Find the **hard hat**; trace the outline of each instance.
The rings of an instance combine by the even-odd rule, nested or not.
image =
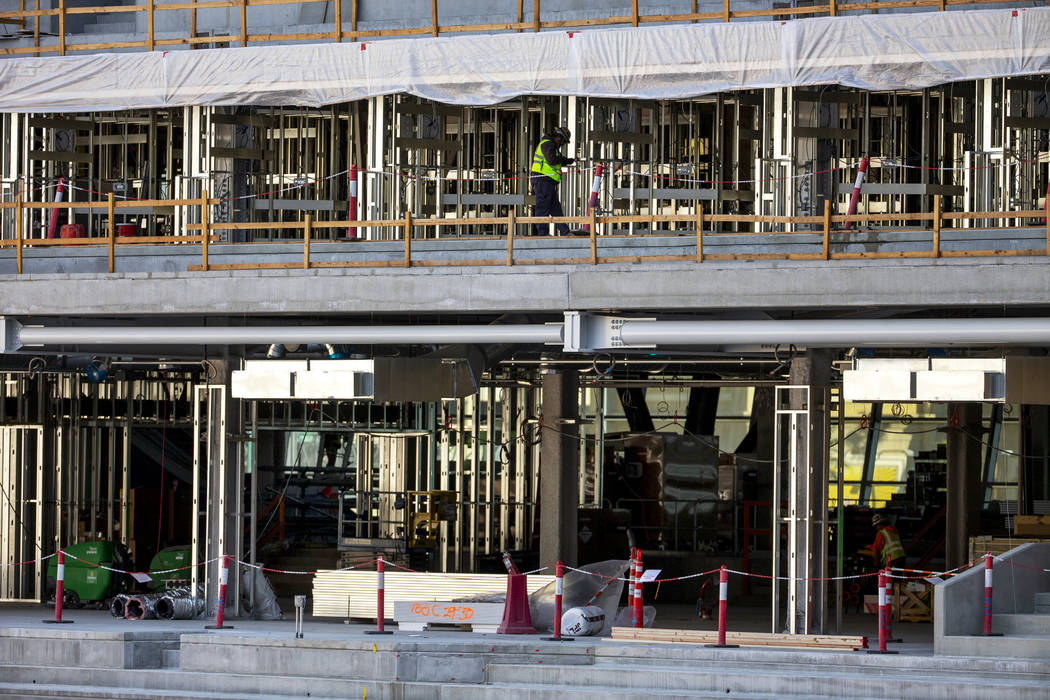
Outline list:
[[[595,606],[569,608],[562,616],[561,634],[571,636],[595,636],[601,632],[605,623],[605,614],[602,608]]]
[[[886,518],[882,514],[876,513],[872,517],[872,525],[877,526],[881,524],[886,522]]]
[[[571,132],[567,128],[563,127],[557,127],[553,130],[552,135],[561,139],[565,143],[569,143],[571,140]]]

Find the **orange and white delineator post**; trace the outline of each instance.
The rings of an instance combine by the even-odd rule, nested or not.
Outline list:
[[[218,600],[215,625],[206,626],[205,629],[231,629],[232,626],[224,624],[224,615],[226,604],[226,595],[229,572],[229,555],[223,553],[222,558],[222,564],[220,568],[220,576]]]
[[[562,637],[562,631],[563,603],[563,585],[564,567],[563,563],[560,559],[556,564],[555,593],[555,611],[553,627],[553,637],[542,638],[546,641],[573,641],[574,637]]]
[[[984,601],[983,636],[1003,636],[1003,633],[995,633],[991,632],[992,620],[993,580],[993,563],[994,557],[990,552],[984,555],[985,562],[984,577],[985,575]]]
[[[726,643],[726,628],[727,606],[728,580],[728,571],[725,565],[722,565],[719,572],[719,607],[718,630],[718,640],[716,644],[704,645],[708,647],[729,648],[735,648],[739,645]]]
[[[55,623],[59,624],[72,623],[72,620],[64,620],[62,616],[64,597],[64,584],[65,556],[64,551],[60,549],[57,554],[56,590],[55,597],[55,606],[54,619],[46,620],[42,621],[46,623]]]
[[[644,615],[642,591],[642,578],[643,570],[641,549],[636,549],[635,561],[634,590],[634,599],[633,604],[634,608],[633,621],[635,629],[644,627]]]
[[[847,217],[855,214],[856,212],[863,185],[869,165],[869,157],[864,156],[859,165],[857,176],[846,215]],[[847,222],[843,224],[843,229],[848,229],[852,227],[851,223]]]
[[[878,593],[879,597],[878,618],[878,649],[869,649],[866,653],[873,654],[897,654],[897,651],[891,651],[886,649],[888,637],[888,629],[890,613],[890,604],[887,599],[886,590],[886,570],[884,569],[878,573]]]
[[[377,556],[377,626],[376,630],[367,631],[366,634],[393,634],[385,629],[385,562],[382,555]]]
[[[602,163],[598,163],[595,167],[595,172],[589,198],[587,212],[588,216],[597,207],[600,188],[604,171],[604,167]],[[588,223],[583,229],[589,232],[590,228]]]
[[[348,221],[353,222],[357,221],[358,198],[358,170],[356,165],[351,165],[349,172],[349,190]],[[355,239],[357,236],[357,226],[351,222],[348,228],[347,235],[349,239]]]

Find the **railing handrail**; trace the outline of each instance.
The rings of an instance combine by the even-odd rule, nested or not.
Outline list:
[[[211,222],[210,207],[223,202],[204,191],[200,198],[119,202],[110,195],[104,200],[72,202],[24,202],[19,195],[14,202],[0,202],[0,210],[14,209],[15,239],[0,239],[0,248],[17,247],[17,273],[23,272],[24,249],[62,245],[103,245],[109,247],[109,272],[115,272],[115,249],[130,245],[155,244],[201,244],[201,264],[187,267],[191,271],[283,268],[381,267],[400,266],[408,268],[414,264],[411,247],[415,228],[454,226],[481,226],[504,230],[502,234],[470,237],[474,239],[507,239],[506,264],[598,264],[602,262],[695,260],[700,265],[706,260],[746,260],[769,259],[816,260],[878,258],[1050,256],[1050,212],[1041,209],[1006,211],[942,212],[941,195],[933,195],[933,212],[832,215],[830,199],[825,201],[824,216],[776,216],[741,214],[705,214],[699,205],[695,213],[597,216],[593,209],[587,216],[518,216],[512,208],[507,216],[414,219],[410,212],[400,219],[315,221],[309,212],[299,222]],[[941,236],[945,221],[990,220],[999,219],[1040,219],[1046,227],[1045,246],[1031,249],[941,250]],[[207,258],[211,244],[220,240],[213,230],[266,230],[301,230],[302,261],[293,263],[247,263],[212,265]],[[399,231],[404,253],[402,261],[311,261],[311,247],[334,242],[312,238],[313,229],[347,228],[351,225],[362,229],[384,227]],[[597,240],[620,236],[614,233],[600,233],[600,228],[629,223],[693,223],[696,227],[693,233],[666,232],[670,235],[695,238],[695,255],[661,255],[598,256]],[[574,224],[587,227],[590,243],[588,256],[521,260],[514,257],[515,226],[554,223]],[[898,231],[931,231],[932,237],[929,250],[848,252],[831,250],[852,232],[839,224],[893,222],[930,222],[931,228],[882,229],[883,233]],[[100,209],[110,214],[105,235],[96,237],[46,238],[25,238],[22,224],[24,210],[67,209],[73,208]],[[158,207],[198,207],[200,224],[184,224],[181,232],[168,236],[115,236],[114,215],[121,207],[143,206],[143,201]],[[821,252],[713,254],[704,250],[703,240],[728,236],[763,236],[790,235],[821,236]],[[756,222],[777,225],[807,225],[816,227],[809,231],[703,231],[713,223],[751,224]],[[445,260],[435,263],[451,266],[504,264],[494,260]]]
[[[203,0],[158,4],[153,0],[142,0],[144,4],[128,6],[65,7],[65,0],[59,0],[57,9],[23,9],[0,12],[0,23],[25,23],[27,19],[35,19],[34,46],[0,49],[0,55],[33,54],[108,49],[142,48],[148,51],[165,46],[236,42],[243,47],[253,42],[320,40],[337,42],[386,37],[436,36],[468,32],[514,32],[599,27],[620,25],[637,26],[648,23],[694,23],[700,21],[728,22],[733,19],[808,17],[817,15],[836,16],[840,13],[898,9],[933,8],[945,12],[948,5],[1004,4],[1004,0],[892,0],[881,2],[857,2],[841,4],[834,0],[814,6],[732,10],[731,0],[724,0],[721,11],[697,12],[697,1],[693,0],[690,12],[671,14],[641,14],[637,2],[633,2],[631,14],[594,18],[543,20],[541,0],[533,0],[533,18],[525,20],[523,0],[516,2],[516,22],[441,25],[438,20],[438,0],[432,1],[431,24],[419,27],[361,30],[358,26],[359,0],[352,0],[349,17],[343,17],[341,3],[336,1],[330,31],[277,34],[252,34],[248,32],[247,8],[268,5],[298,5],[325,2],[329,0]],[[65,18],[77,14],[145,13],[147,17],[146,39],[131,41],[70,44],[65,40]],[[233,33],[236,20],[229,25],[230,35],[197,36],[197,11],[216,8],[239,9],[239,31]],[[154,34],[157,12],[188,11],[190,16],[185,36],[157,39]],[[46,45],[40,43],[39,22],[40,17],[58,17],[60,29],[56,44]]]

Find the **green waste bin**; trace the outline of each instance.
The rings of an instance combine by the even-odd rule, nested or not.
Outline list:
[[[184,582],[190,578],[190,571],[187,567],[191,564],[191,552],[189,546],[174,546],[163,549],[154,556],[149,568],[149,573],[152,579],[150,584],[154,590],[164,590],[170,581]]]
[[[82,542],[63,549],[66,554],[64,577],[64,606],[75,607],[87,602],[103,602],[109,597],[116,594],[125,587],[125,575],[109,569],[119,569],[126,570],[127,564],[126,549],[118,543],[106,541]],[[49,581],[49,589],[53,595],[57,575],[57,556],[49,559],[47,574]]]

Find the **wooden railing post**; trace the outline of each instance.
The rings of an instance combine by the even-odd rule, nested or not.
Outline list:
[[[310,245],[312,234],[312,214],[306,214],[304,220],[304,239],[303,262],[303,269],[306,270],[310,268]]]
[[[730,0],[724,0],[723,15],[723,22],[730,22]]]
[[[524,15],[523,10],[524,0],[518,0],[517,7],[517,24],[522,24]],[[519,33],[523,30],[519,27],[516,31]]]
[[[147,9],[147,51],[153,51],[155,42],[154,31],[155,0],[148,0]]]
[[[241,28],[240,39],[240,43],[242,47],[247,47],[247,18],[246,13],[247,5],[246,0],[240,0],[240,24]]]
[[[590,259],[591,265],[596,265],[598,261],[597,255],[596,238],[597,234],[596,207],[592,207],[589,216]]]
[[[540,32],[540,16],[541,0],[533,0],[533,24],[534,32]]]
[[[696,263],[703,263],[703,235],[704,215],[702,201],[697,199],[696,210]]]
[[[404,225],[404,261],[403,265],[406,269],[411,266],[411,249],[412,227],[412,217],[411,212],[406,211]]]
[[[831,221],[831,200],[826,198],[824,209],[823,232],[823,238],[822,255],[824,260],[828,260],[830,256],[830,243]]]
[[[114,194],[110,192],[107,199],[108,225],[107,229],[108,243],[108,269],[109,273],[115,272],[115,263],[114,259],[115,253],[115,209]]]
[[[438,12],[438,0],[431,0],[432,28],[432,36],[437,37],[439,33]]]
[[[933,230],[933,257],[938,258],[941,256],[940,245],[941,221],[941,195],[934,195]]]
[[[513,266],[513,249],[515,230],[515,216],[513,207],[510,207],[507,219],[507,243],[506,266]],[[1050,239],[1048,239],[1048,251],[1050,251]]]
[[[632,26],[637,27],[639,23],[639,17],[638,0],[632,0]]]
[[[59,0],[58,4],[59,14],[59,52],[61,56],[64,56],[66,52],[65,29],[65,0]]]
[[[1050,256],[1050,187],[1048,187],[1048,193],[1045,198],[1044,207],[1044,211],[1045,215],[1044,219],[1046,226],[1046,252],[1047,256]]]
[[[829,16],[835,17],[837,14],[837,9],[836,0],[829,0]]]
[[[205,188],[202,192],[200,205],[201,211],[202,258],[202,269],[207,272],[208,268],[209,238],[210,240],[209,221],[208,192]]]
[[[189,10],[190,14],[190,39],[197,37],[197,10],[195,6]],[[189,45],[190,49],[196,49],[197,44],[191,41]],[[197,0],[190,0],[192,5],[196,5]]]
[[[16,244],[16,265],[18,274],[23,273],[23,213],[22,198],[20,194],[16,196],[15,207],[15,222]]]
[[[352,0],[351,5],[351,26],[352,42],[356,42],[358,39],[357,35],[358,23],[358,0]]]
[[[337,43],[341,43],[342,35],[342,21],[341,8],[342,4],[341,0],[337,0],[334,5],[334,14],[335,32],[334,41]]]

